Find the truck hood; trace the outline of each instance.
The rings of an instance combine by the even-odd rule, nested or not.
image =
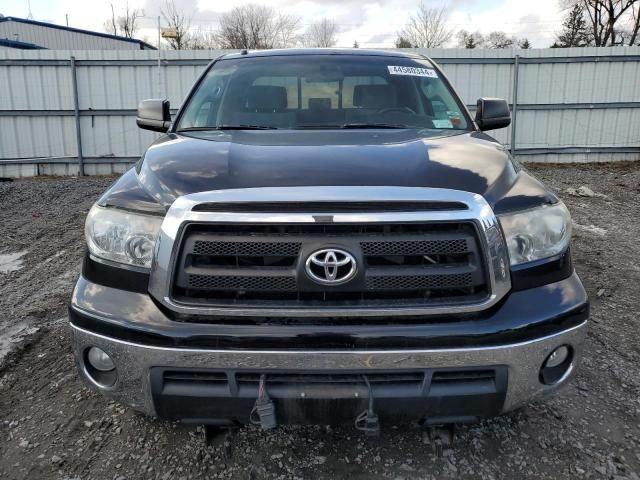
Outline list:
[[[138,203],[144,203],[140,197],[149,197],[166,210],[177,197],[192,193],[214,190],[259,187],[318,186],[392,186],[425,187],[456,189],[480,194],[493,206],[507,195],[517,182],[520,174],[504,147],[487,135],[479,132],[446,132],[431,130],[317,130],[299,131],[276,130],[272,131],[214,131],[164,135],[149,148],[138,166],[137,182],[144,192],[132,192],[136,188],[117,185],[100,201],[121,207],[135,193]],[[540,203],[549,193],[538,183],[529,181],[524,192],[516,192],[516,197],[539,197],[533,203]],[[518,208],[522,202],[518,200],[514,206]]]
[[[509,187],[516,174],[507,154],[501,146],[482,134],[470,133],[436,137],[436,131],[395,130],[337,131],[310,131],[232,131],[192,132],[189,136],[172,134],[163,138],[150,147],[146,153],[140,175],[141,181],[149,193],[161,203],[172,203],[175,198],[189,193],[230,188],[308,186],[386,186],[438,187],[464,190],[490,196],[493,189]]]

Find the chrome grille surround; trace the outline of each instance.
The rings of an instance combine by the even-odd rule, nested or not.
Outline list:
[[[312,317],[429,315],[478,311],[489,308],[501,299],[510,289],[509,261],[505,241],[497,219],[491,208],[481,195],[457,190],[413,187],[357,187],[298,187],[235,189],[196,193],[180,197],[173,203],[164,219],[156,246],[151,272],[149,291],[158,301],[171,310],[183,314],[233,317],[238,316]],[[184,304],[171,298],[174,269],[184,227],[190,223],[213,224],[357,224],[449,222],[448,221],[472,222],[476,225],[489,278],[489,294],[480,301],[469,303],[457,303],[417,306],[378,306],[345,308],[323,307],[251,307],[215,306]],[[452,209],[404,212],[395,210],[390,211],[349,213],[342,209],[338,212],[327,211],[280,213],[198,211],[193,208],[204,203],[256,203],[256,210],[265,202],[289,202],[293,204],[306,201],[342,203],[383,202],[457,202],[465,205],[467,209]]]

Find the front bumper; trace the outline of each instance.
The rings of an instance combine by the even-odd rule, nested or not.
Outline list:
[[[373,387],[377,413],[383,421],[425,420],[435,423],[469,421],[507,411],[565,385],[576,369],[586,331],[589,307],[586,292],[575,273],[562,281],[520,291],[513,291],[495,307],[472,315],[418,321],[392,319],[362,324],[326,320],[295,324],[272,322],[250,322],[173,318],[146,293],[128,291],[95,283],[82,276],[77,283],[70,307],[74,354],[82,376],[89,385],[116,400],[146,414],[185,421],[214,424],[246,423],[257,394],[256,384],[241,386],[237,376],[267,374],[268,390],[276,402],[278,420],[283,423],[333,423],[337,420],[351,420],[366,407],[368,393],[361,376],[420,374],[425,380],[417,385],[403,381]],[[555,385],[544,385],[539,378],[541,365],[555,347],[568,345],[574,351],[571,366]],[[94,345],[112,357],[117,369],[117,380],[107,388],[95,380],[86,365],[87,349]],[[433,379],[444,372],[469,379],[475,371],[494,371],[493,380],[458,382],[445,388],[435,388]],[[339,377],[343,383],[316,383],[320,376]],[[294,375],[296,382],[270,384],[283,376]],[[165,382],[166,371],[177,381]]]
[[[506,391],[503,404],[497,406],[497,413],[508,411],[534,398],[551,392],[569,380],[580,357],[580,347],[586,333],[586,322],[550,336],[520,343],[489,347],[448,349],[331,351],[280,351],[264,350],[240,351],[205,349],[189,349],[145,346],[100,335],[72,326],[74,351],[82,375],[88,383],[110,397],[148,415],[157,415],[158,392],[152,391],[152,370],[156,367],[187,369],[198,371],[210,369],[217,371],[256,371],[268,373],[272,371],[299,372],[303,374],[328,371],[333,372],[347,371],[368,374],[378,371],[435,369],[505,367],[507,374]],[[90,346],[98,346],[112,357],[118,372],[118,378],[113,386],[106,388],[95,383],[85,365],[84,352]],[[573,362],[567,374],[555,385],[543,385],[539,379],[541,365],[550,352],[561,345],[570,345],[574,352]],[[179,420],[219,423],[228,421],[245,423],[252,402],[235,401],[229,394],[222,416],[208,414],[204,419],[201,412],[191,412],[186,408]],[[479,416],[473,406],[474,397],[465,402],[455,402],[457,410],[445,410],[446,414],[442,418],[432,417],[432,421],[475,418]],[[326,396],[327,392],[317,392],[310,388],[303,397],[307,401],[313,401],[313,396]],[[204,403],[222,400],[204,397],[198,399]],[[359,389],[345,395],[360,396]],[[394,409],[393,402],[387,402],[388,409]],[[403,405],[397,404],[395,408],[401,409]],[[446,398],[440,402],[447,404]]]

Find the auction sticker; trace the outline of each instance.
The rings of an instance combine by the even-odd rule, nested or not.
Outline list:
[[[427,68],[412,67],[406,66],[388,66],[389,73],[393,75],[403,75],[425,77],[434,78],[438,78],[435,70]]]
[[[451,121],[447,119],[444,120],[440,119],[433,119],[432,122],[434,126],[434,128],[439,129],[446,129],[453,128],[453,125]]]

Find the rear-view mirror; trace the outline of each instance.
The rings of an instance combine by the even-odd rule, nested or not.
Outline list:
[[[136,122],[139,128],[160,132],[166,132],[171,124],[170,105],[169,101],[165,99],[148,99],[143,101],[138,105]]]
[[[479,128],[484,131],[507,127],[511,122],[511,116],[508,103],[504,99],[490,98],[481,98],[477,100],[477,107],[475,120]]]

